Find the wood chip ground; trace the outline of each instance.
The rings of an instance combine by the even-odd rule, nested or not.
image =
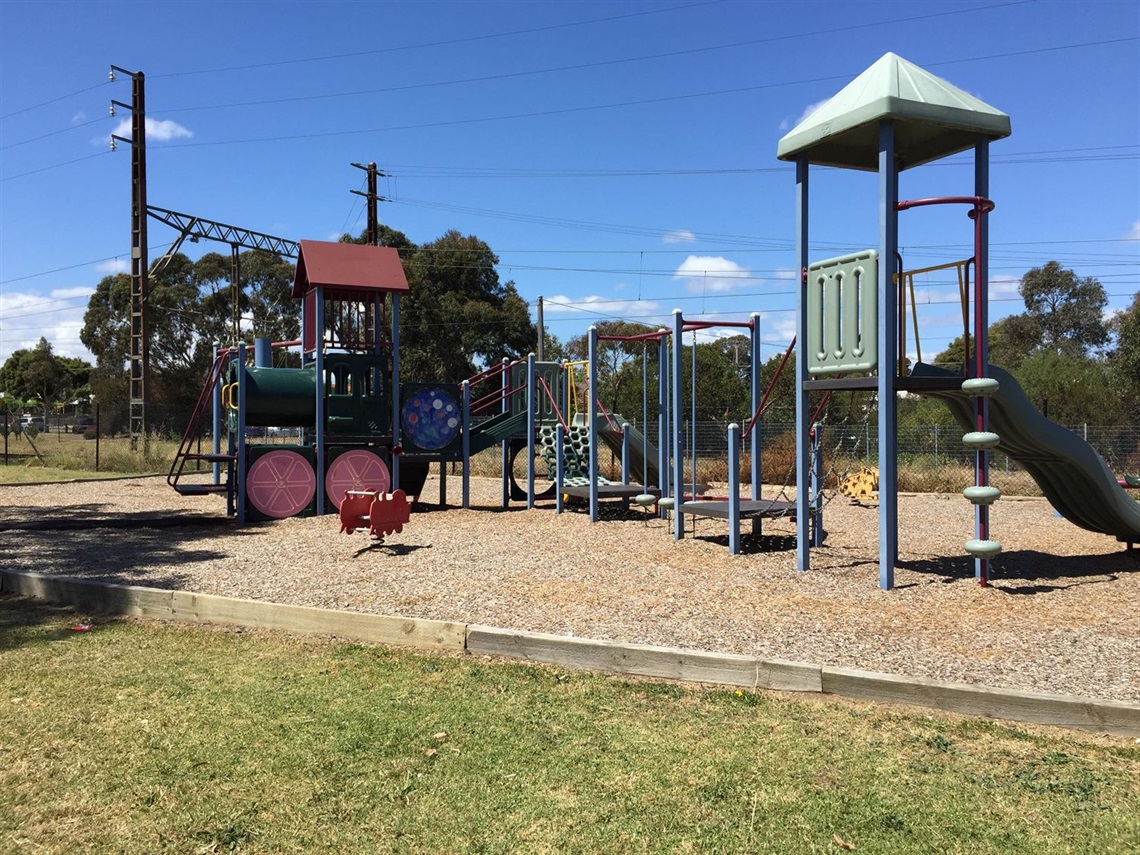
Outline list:
[[[1140,556],[1108,536],[1085,531],[1058,517],[1044,499],[1005,497],[992,508],[992,532],[1004,547],[989,588],[979,588],[961,544],[973,534],[972,507],[959,495],[926,494],[900,497],[900,550],[895,591],[878,589],[878,508],[837,497],[825,507],[826,545],[813,551],[810,573],[795,570],[795,525],[788,521],[768,521],[760,538],[746,538],[747,555],[729,556],[724,521],[690,518],[685,539],[676,542],[664,521],[607,504],[603,520],[592,525],[582,511],[555,515],[551,501],[532,510],[499,508],[500,485],[496,479],[474,479],[471,511],[457,508],[460,483],[452,477],[447,510],[418,506],[405,530],[377,545],[364,533],[341,535],[335,515],[237,526],[225,518],[223,497],[179,497],[159,478],[42,486],[0,487],[0,560],[11,569],[321,607],[446,620],[590,638],[743,654],[1001,687],[1140,702]],[[434,475],[423,496],[432,501],[439,493]]]

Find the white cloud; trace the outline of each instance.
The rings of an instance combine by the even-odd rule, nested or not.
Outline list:
[[[148,142],[159,141],[169,141],[174,139],[189,138],[194,135],[190,130],[171,120],[160,120],[147,117],[145,121],[146,137]],[[125,118],[113,129],[112,134],[120,137],[131,138],[131,118]],[[99,139],[100,144],[104,143],[105,139]]]
[[[93,355],[84,347],[79,338],[89,295],[94,292],[91,287],[77,286],[54,289],[46,294],[6,291],[0,296],[0,365],[16,350],[34,348],[42,336],[52,344],[53,352],[59,356],[78,357],[94,363]]]
[[[661,325],[663,321],[669,320],[671,310],[665,310],[659,302],[651,300],[616,300],[609,297],[597,295],[575,298],[564,295],[544,297],[544,317],[548,318],[553,315],[566,316],[589,320],[591,316],[596,317],[598,321],[605,320],[610,316],[616,316],[653,326]]]
[[[695,234],[688,230],[672,230],[662,235],[662,241],[667,244],[695,242],[696,238]]]
[[[797,277],[796,269],[788,268],[779,268],[774,271],[773,278],[784,281],[794,281]]]
[[[1124,238],[1125,241],[1140,241],[1140,220],[1138,220],[1133,223],[1130,231]]]
[[[87,120],[87,114],[82,110],[73,115],[71,122],[74,125],[85,123]]]
[[[752,275],[749,270],[728,259],[722,257],[690,256],[678,267],[673,276],[674,280],[682,280],[690,293],[702,294],[727,292],[750,283]]]
[[[989,278],[988,287],[988,292],[990,300],[1013,298],[1019,296],[1020,277],[1007,275],[994,275]]]
[[[799,116],[800,117],[794,119],[786,118],[780,123],[779,129],[785,131],[789,130],[797,126],[803,122],[822,107],[831,98],[824,99],[807,105]]]
[[[127,260],[118,258],[106,260],[95,265],[95,268],[98,272],[109,275],[128,272],[130,268]]]

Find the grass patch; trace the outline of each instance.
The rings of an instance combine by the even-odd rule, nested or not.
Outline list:
[[[79,616],[66,609],[0,595],[0,849],[6,852],[837,852],[847,842],[861,852],[1134,852],[1140,845],[1140,747],[1034,734],[984,721],[954,721],[819,700],[792,701],[741,691],[707,691],[463,657],[434,656],[318,640],[131,621],[99,621],[91,632],[70,632]]]

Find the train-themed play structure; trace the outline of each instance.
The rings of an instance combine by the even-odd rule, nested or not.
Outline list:
[[[1011,375],[988,363],[988,299],[989,145],[1011,134],[1009,116],[894,54],[886,54],[778,142],[777,157],[795,164],[796,256],[801,275],[794,351],[797,437],[794,502],[763,498],[759,422],[776,381],[760,388],[760,313],[744,321],[689,320],[674,309],[672,326],[631,338],[643,341],[643,388],[652,369],[657,375],[655,402],[643,394],[642,428],[657,423],[655,443],[621,416],[605,411],[589,383],[597,376],[598,330],[589,329],[586,381],[575,386],[576,365],[527,358],[493,365],[461,384],[406,381],[400,371],[400,299],[409,287],[395,248],[301,241],[292,295],[303,303],[300,341],[219,347],[168,480],[181,493],[223,493],[237,522],[339,512],[343,530],[366,529],[381,537],[409,523],[409,497],[419,497],[432,464],[440,464],[440,504],[445,502],[447,464],[462,466],[462,504],[469,507],[471,456],[497,445],[502,458],[502,504],[552,499],[557,513],[577,499],[596,522],[602,501],[633,502],[670,521],[674,538],[684,538],[686,515],[726,519],[730,552],[740,552],[742,520],[758,531],[763,519],[777,517],[797,522],[796,569],[809,571],[812,549],[823,544],[822,474],[810,395],[869,389],[877,394],[878,446],[879,585],[893,588],[898,545],[896,396],[902,392],[934,396],[950,407],[975,458],[975,480],[963,493],[975,510],[975,529],[963,545],[983,586],[1002,547],[990,531],[989,510],[1001,492],[988,483],[989,456],[996,447],[1031,473],[1054,509],[1075,524],[1132,543],[1140,540],[1140,505],[1127,494],[1102,458],[1080,437],[1039,414]],[[726,430],[729,482],[723,498],[704,497],[694,477],[686,481],[686,420],[695,414],[699,388],[683,389],[684,358],[695,358],[696,333],[711,327],[740,327],[750,335],[752,420]],[[877,172],[879,246],[820,261],[809,259],[809,173],[812,165]],[[966,358],[957,372],[917,360],[907,371],[908,336],[919,346],[913,276],[941,269],[957,272]],[[957,206],[973,235],[972,257],[933,268],[906,270],[898,248],[900,215],[932,206]],[[973,194],[903,201],[898,198],[899,172],[970,150],[973,154]],[[621,456],[621,480],[604,479],[598,461],[603,448]],[[299,348],[301,367],[272,367],[274,347]],[[267,431],[296,428],[294,444],[258,442]],[[746,441],[751,452],[749,484],[741,485],[740,452]],[[213,468],[209,482],[185,477],[204,462]],[[525,455],[525,484],[514,476],[518,456]],[[195,444],[203,434],[214,437],[209,452]]]

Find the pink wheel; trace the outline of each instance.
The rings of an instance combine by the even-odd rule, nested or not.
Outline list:
[[[375,453],[362,449],[354,449],[338,456],[328,467],[325,479],[326,496],[339,509],[347,491],[374,490],[385,493],[389,490],[391,483],[390,472],[383,460]]]
[[[294,516],[306,508],[312,500],[316,489],[316,475],[310,462],[297,452],[286,450],[278,450],[264,454],[250,467],[246,481],[246,493],[252,505],[259,511],[269,517],[279,519]]]

